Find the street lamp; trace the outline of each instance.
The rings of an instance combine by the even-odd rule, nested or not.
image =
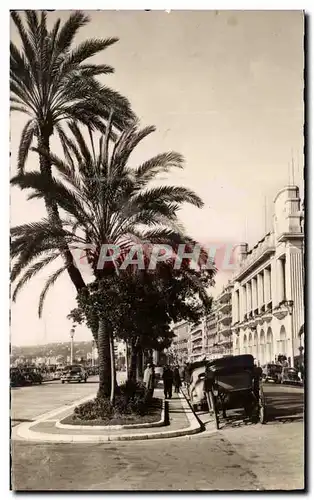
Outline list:
[[[286,306],[288,310],[289,316],[290,314],[291,333],[291,347],[292,355],[290,361],[290,365],[293,369],[294,365],[294,348],[295,350],[294,343],[294,334],[293,315],[293,310],[294,302],[291,300],[287,300],[286,302]]]
[[[75,330],[75,325],[73,325],[73,329],[72,327],[70,331],[71,342],[71,346],[70,361],[71,366],[73,363],[73,353],[74,341],[73,341]]]

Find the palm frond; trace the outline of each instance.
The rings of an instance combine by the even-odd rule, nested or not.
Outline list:
[[[39,302],[38,310],[38,314],[39,318],[43,315],[42,314],[45,298],[46,299],[47,294],[50,289],[54,284],[56,281],[67,268],[67,265],[65,265],[62,267],[50,276],[45,285],[40,295]]]
[[[23,128],[20,141],[18,153],[18,171],[20,174],[24,174],[25,165],[33,139],[35,133],[36,127],[34,120],[30,119]]]
[[[12,298],[13,302],[15,302],[18,294],[22,289],[28,282],[30,280],[43,269],[61,255],[59,253],[55,253],[50,256],[43,259],[36,263],[26,271],[16,286],[13,293]]]
[[[117,173],[117,175],[121,175],[132,152],[139,143],[145,138],[156,130],[154,126],[150,126],[145,128],[141,130],[138,130],[136,122],[134,125],[128,128],[122,133],[120,138],[117,142],[114,148],[111,160],[111,170]]]
[[[111,66],[103,64],[101,65],[96,65],[88,64],[90,65],[85,64],[85,65],[81,64],[79,69],[81,77],[92,77],[97,76],[103,74],[105,75],[114,73],[114,68]]]
[[[72,13],[59,32],[59,34],[56,41],[56,45],[55,56],[59,56],[61,53],[65,53],[69,49],[74,38],[79,29],[86,25],[89,21],[89,17],[80,11],[75,11],[77,12]]]
[[[199,196],[193,191],[183,187],[177,186],[161,186],[159,187],[151,188],[144,191],[135,196],[132,203],[137,203],[143,207],[149,207],[153,204],[157,202],[158,203],[161,201],[173,203],[188,203],[193,205],[199,208],[203,208],[203,202]]]
[[[181,154],[171,151],[171,152],[159,154],[152,158],[146,161],[137,168],[134,173],[136,180],[142,184],[145,184],[154,178],[157,174],[162,173],[167,173],[172,168],[183,168],[184,158]]]
[[[67,71],[69,67],[75,67],[87,59],[95,55],[99,52],[107,48],[118,41],[118,38],[109,38],[104,40],[96,39],[90,39],[83,42],[71,52],[67,58],[64,63],[64,71]]]
[[[33,72],[36,73],[36,52],[33,44],[30,40],[24,27],[20,16],[17,11],[11,11],[11,17],[19,33],[23,46],[24,51],[28,62],[32,68]]]

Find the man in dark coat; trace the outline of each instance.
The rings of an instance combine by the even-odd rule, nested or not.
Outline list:
[[[179,390],[181,386],[181,379],[179,369],[178,367],[175,367],[173,374],[174,384],[175,389],[175,393],[179,393]]]
[[[164,393],[165,399],[171,399],[172,395],[173,375],[173,373],[170,367],[169,366],[165,366],[164,368],[163,375]]]

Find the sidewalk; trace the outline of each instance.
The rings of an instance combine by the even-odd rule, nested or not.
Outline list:
[[[82,400],[73,404],[71,407],[68,406],[43,415],[34,422],[20,424],[12,430],[12,439],[32,441],[57,442],[93,442],[98,443],[110,441],[120,441],[167,438],[194,434],[201,431],[201,424],[195,416],[183,394],[174,394],[173,398],[166,403],[166,424],[160,423],[158,427],[135,428],[121,428],[121,426],[101,427],[85,427],[75,428],[75,426],[60,426],[59,422],[72,413],[74,408],[77,404],[82,403]],[[156,389],[154,396],[163,399],[163,391]]]

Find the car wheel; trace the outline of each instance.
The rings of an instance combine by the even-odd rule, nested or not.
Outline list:
[[[64,380],[62,380],[61,383],[64,384]]]

